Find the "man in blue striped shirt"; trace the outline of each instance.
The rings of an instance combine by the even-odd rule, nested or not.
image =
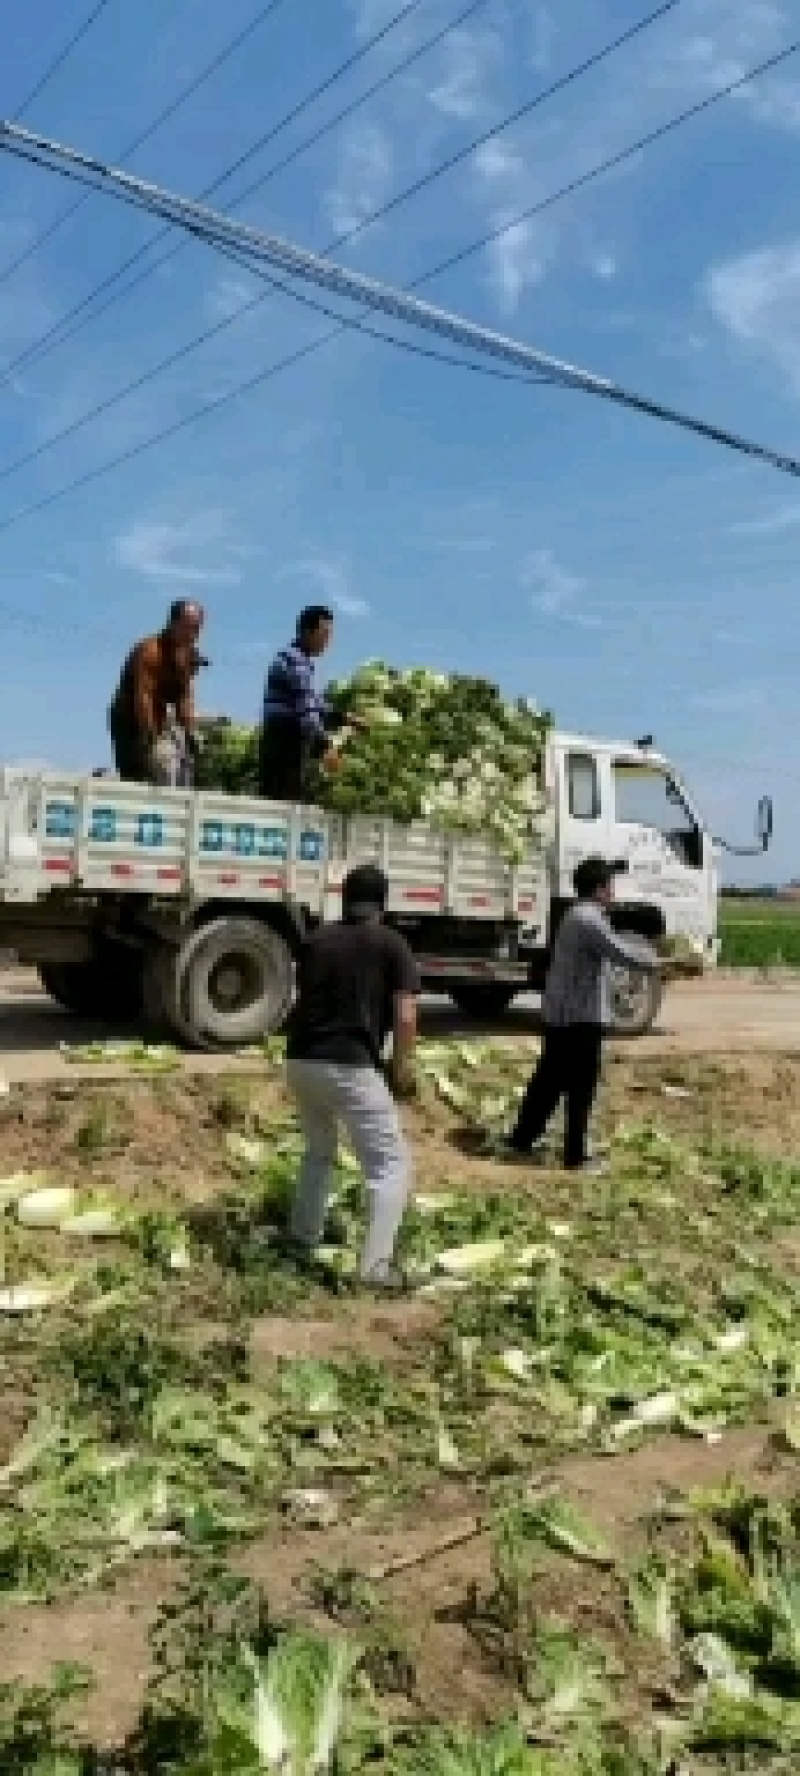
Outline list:
[[[334,615],[328,607],[313,604],[300,613],[294,642],[277,652],[268,671],[264,699],[259,768],[259,794],[267,799],[295,802],[308,798],[310,766],[328,754],[331,734],[344,722],[334,713],[324,695],[317,690],[314,679],[314,661],[324,653],[330,643]]]

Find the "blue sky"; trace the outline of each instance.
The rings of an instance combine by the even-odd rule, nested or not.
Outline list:
[[[7,368],[156,230],[145,218],[97,195],[8,278],[2,273],[75,198],[75,190],[32,166],[0,161],[0,338],[6,370],[0,414],[0,756],[89,766],[106,758],[105,711],[122,654],[182,592],[203,598],[209,614],[206,707],[254,718],[268,655],[289,634],[298,605],[321,596],[339,611],[331,671],[346,671],[365,656],[484,673],[552,708],[562,725],[624,737],[650,730],[684,770],[716,830],[748,839],[757,794],[771,789],[776,811],[775,872],[800,875],[800,747],[796,586],[800,485],[772,471],[574,392],[492,381],[346,335],[207,419],[36,514],[16,518],[26,507],[130,448],[324,331],[327,323],[273,292],[254,305],[255,281],[194,242],[59,348]],[[800,56],[616,171],[517,227],[425,288],[429,299],[786,451],[800,452]],[[401,285],[787,44],[798,27],[798,0],[683,0],[669,17],[341,249],[344,262]],[[483,0],[473,17],[269,181],[235,213],[318,250],[649,11],[646,0]],[[287,0],[126,165],[188,194],[197,194],[402,8],[399,0]],[[260,9],[259,0],[159,0],[158,7],[114,0],[24,117],[27,124],[120,164],[127,146]],[[464,0],[422,0],[365,58],[219,191],[222,208],[457,14]],[[88,10],[88,0],[31,0],[4,24],[3,114],[11,115]],[[216,322],[231,321],[210,341],[9,476],[6,470]]]

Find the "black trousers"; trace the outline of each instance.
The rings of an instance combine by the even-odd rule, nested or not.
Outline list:
[[[312,748],[297,723],[291,720],[275,720],[262,727],[259,739],[259,795],[264,799],[288,802],[298,802],[308,799],[313,760]]]
[[[132,717],[125,712],[113,708],[109,713],[109,725],[115,770],[122,781],[148,783],[152,774],[152,766],[147,747],[143,744],[140,732]]]
[[[141,734],[133,722],[112,715],[109,723],[115,769],[120,780],[163,787],[168,780],[153,758],[152,750],[143,742]],[[177,787],[193,788],[195,775],[193,754],[185,747],[182,758],[176,761],[176,775],[174,780]]]
[[[598,1025],[577,1024],[563,1027],[545,1026],[541,1053],[538,1064],[527,1086],[511,1138],[512,1148],[527,1152],[542,1138],[562,1098],[566,1105],[564,1162],[567,1169],[576,1169],[586,1163],[588,1126],[601,1072],[603,1031]]]

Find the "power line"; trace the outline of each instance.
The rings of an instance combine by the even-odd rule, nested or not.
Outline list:
[[[119,173],[76,152],[7,125],[2,133],[15,149],[73,177],[97,179],[127,202],[156,210],[219,249],[220,245],[264,258],[272,266],[410,324],[421,325],[464,346],[484,352],[521,367],[554,376],[584,390],[771,464],[783,472],[800,476],[800,462],[599,377],[408,296],[244,225],[232,225],[217,213],[143,181]],[[196,418],[215,410],[228,400],[310,353],[319,342],[315,342],[194,412]],[[796,44],[758,67],[759,72],[787,59],[800,45]],[[2,529],[41,506],[38,502],[8,519]],[[721,93],[690,108],[691,116],[725,95]],[[734,90],[754,77],[754,69],[725,89]],[[188,414],[159,438],[193,421]],[[48,504],[77,484],[46,497]],[[133,453],[137,454],[151,442],[145,440]],[[677,124],[675,118],[658,133]],[[108,464],[92,473],[107,472]]]
[[[326,245],[322,252],[344,245],[450,171],[485,144],[599,66],[682,4],[682,0],[666,0],[658,7],[489,128],[478,135],[443,162],[384,203],[368,217]],[[37,361],[47,348],[56,350],[92,319],[96,319],[122,297],[131,294],[161,266],[182,251],[184,243],[178,243],[149,264],[119,292],[116,287],[123,274],[147,254],[167,230],[161,230],[153,242],[140,249],[46,333],[24,351],[6,368],[6,379],[31,361]],[[472,0],[466,8],[350,104],[244,189],[228,206],[228,213],[236,210],[245,202],[391,81],[467,21],[487,0]],[[209,196],[254,154],[251,149],[204,193]],[[110,287],[109,299],[98,307],[95,298]]]
[[[97,2],[61,49],[54,57],[14,114],[15,121],[19,121],[30,109],[42,92],[50,83],[89,32],[110,3],[110,0],[97,0]]]
[[[565,386],[555,383],[551,376],[531,374],[513,370],[503,371],[496,366],[430,348],[374,327],[356,317],[344,316],[332,308],[303,294],[260,268],[253,268],[248,259],[234,251],[223,249],[224,255],[240,267],[251,271],[275,293],[284,294],[307,309],[336,321],[340,329],[353,330],[415,356],[460,368],[501,381],[522,382],[528,385]],[[145,387],[193,353],[201,343],[206,343],[229,327],[241,315],[223,319],[161,360],[122,389],[104,400],[0,472],[0,481],[6,479],[111,410],[123,400]],[[264,299],[261,295],[244,306],[245,310]]]
[[[175,97],[120,153],[120,159],[126,160],[155,135],[238,51],[281,5],[285,4],[285,0],[269,0],[244,28],[236,34]],[[24,251],[0,271],[0,286],[6,282],[48,242],[89,200],[91,193],[85,192],[32,241]]]
[[[336,321],[327,338],[350,329],[416,357],[459,368],[498,381],[524,383],[530,386],[567,386],[547,374],[510,370],[419,344],[379,329],[355,317],[344,317],[328,306],[301,293],[259,269],[255,273],[276,291],[287,295],[303,306]],[[270,379],[284,369],[292,367],[318,348],[319,340],[315,339],[249,380],[247,385],[240,385],[196,409],[147,439],[99,465],[64,488],[55,490],[0,523],[0,534],[12,527],[24,517],[45,509],[82,485],[87,485],[185,429],[199,418],[219,410],[237,395]],[[138,390],[195,350],[196,341],[191,341],[144,374],[122,392],[97,405],[89,415],[75,422],[48,442],[57,443],[78,431],[91,419],[99,418],[122,398]],[[207,338],[228,323],[221,322],[202,337]],[[229,252],[236,263],[244,265],[246,261]],[[37,448],[30,457],[38,457],[46,446]]]
[[[416,195],[423,186],[433,183],[487,142],[608,59],[674,10],[683,0],[665,0],[658,7],[492,126],[474,138],[429,173],[390,199],[374,214],[340,236],[335,236],[323,249],[323,254],[346,244],[370,225]],[[267,300],[269,292],[261,292],[235,314],[204,330],[184,346],[101,404],[0,471],[0,479],[4,479],[28,465],[138,389],[240,320],[243,314]],[[366,95],[362,96],[297,147],[283,161],[263,175],[229,207],[234,208],[324,134],[358,105],[362,104]],[[475,0],[465,10],[407,58],[403,68],[452,31],[477,9]],[[184,243],[180,243],[140,274],[135,283],[143,281],[160,265],[180,252]],[[368,89],[370,93],[397,76],[396,69]],[[271,290],[280,289],[292,296],[291,288],[269,281]],[[13,374],[13,364],[6,375]],[[376,333],[377,338],[389,337]],[[388,343],[399,343],[389,338]]]
[[[33,342],[5,367],[0,383],[7,381],[22,368],[61,346],[82,329],[87,320],[96,318],[122,296],[129,294],[179,249],[172,249],[149,265],[119,293],[116,287],[128,271],[150,256],[159,241],[171,234],[168,226],[158,230],[152,239],[126,258],[115,270],[103,279],[37,340]],[[315,87],[239,156],[200,193],[201,200],[214,195],[222,185],[297,119],[419,8],[424,0],[407,0],[406,4]],[[460,22],[484,4],[487,0],[473,0],[459,17]],[[105,292],[111,292],[108,300],[96,308],[97,299]]]
[[[627,147],[608,157],[547,196],[518,213],[511,224],[500,225],[438,264],[413,286],[443,274],[502,237],[522,222],[531,220],[567,197],[573,195],[600,177],[624,164],[717,105],[724,99],[742,90],[758,78],[782,65],[800,51],[800,38],[796,40],[782,50],[750,68],[746,72],[648,132]]]
[[[684,0],[666,0],[660,5],[604,45],[494,124],[487,128],[387,201],[369,216],[364,218],[335,243],[339,246],[348,243],[374,224],[429,187],[499,135],[523,120],[542,105],[600,66],[675,10]]]

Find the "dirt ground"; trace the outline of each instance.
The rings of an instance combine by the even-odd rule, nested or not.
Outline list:
[[[800,981],[796,971],[738,971],[720,971],[699,981],[676,982],[668,988],[656,1029],[636,1044],[640,1053],[669,1051],[747,1053],[755,1048],[770,1053],[800,1051]],[[0,971],[0,1077],[11,1083],[95,1075],[97,1070],[67,1059],[62,1046],[129,1037],[131,1033],[81,1021],[61,1011],[41,989],[36,973],[30,970],[10,969]],[[429,999],[424,1004],[424,1026],[430,1037],[445,1038],[459,1033],[475,1036],[475,1027],[461,1022],[447,1000]],[[537,1000],[522,998],[497,1027],[497,1035],[526,1036],[537,1028]],[[247,1061],[204,1055],[185,1055],[183,1069],[202,1074],[247,1070]],[[126,1070],[108,1065],[105,1075]]]
[[[490,1584],[489,1550],[479,1489],[467,1479],[439,1476],[408,1512],[399,1506],[385,1524],[357,1518],[319,1529],[271,1526],[236,1557],[241,1569],[264,1584],[274,1610],[294,1609],[313,1623],[321,1618],[310,1581],[315,1571],[354,1568],[373,1578],[393,1642],[396,1668],[407,1658],[417,1671],[413,1698],[394,1702],[440,1718],[452,1710],[454,1672],[458,1672],[458,1712],[476,1722],[498,1716],[506,1680],[469,1621],[465,1600]],[[0,1101],[3,1173],[44,1166],[59,1182],[106,1183],[133,1205],[206,1206],[231,1184],[221,1136],[238,1119],[245,1101],[267,1120],[283,1102],[280,1069],[250,1066],[248,1078],[188,1070],[156,1079],[82,1080],[62,1064],[53,1080],[14,1085],[7,1029],[2,1066],[13,1087]],[[687,1140],[740,1139],[768,1154],[795,1154],[800,1148],[800,1022],[795,1050],[793,1022],[800,1010],[800,989],[720,982],[671,994],[660,1037],[614,1049],[609,1058],[600,1119],[605,1130],[644,1120]],[[150,1666],[148,1635],[157,1607],[174,1589],[183,1568],[179,1559],[139,1559],[98,1593],[0,1609],[0,1672],[32,1682],[42,1679],[55,1661],[75,1661],[91,1668],[96,1683],[80,1714],[80,1726],[101,1745],[119,1744],[135,1723]],[[765,1491],[790,1487],[796,1463],[776,1452],[768,1424],[730,1432],[717,1444],[662,1436],[611,1462],[596,1456],[567,1456],[559,1463],[559,1480],[623,1552],[636,1541],[641,1516],[659,1488],[705,1486],[733,1472]],[[332,1357],[367,1353],[401,1375],[425,1373],[441,1308],[419,1298],[380,1303],[347,1295],[256,1316],[245,1330],[254,1373],[286,1356]],[[453,1115],[410,1109],[408,1115],[420,1190],[437,1191],[450,1179],[478,1194],[497,1183],[497,1168],[456,1143]],[[626,1629],[615,1579],[600,1576],[588,1595],[583,1571],[567,1581],[562,1572],[551,1581],[561,1614],[580,1628],[589,1615],[626,1654]],[[1,1329],[0,1372],[4,1379],[2,1453],[4,1460],[31,1408],[15,1390],[15,1347]],[[62,1020],[41,1007],[9,1009],[8,998],[27,990],[7,984],[4,1018]],[[195,1300],[181,1332],[203,1340],[214,1332]],[[783,1235],[782,1258],[788,1272],[800,1272],[800,1240]],[[532,1455],[530,1480],[539,1477]]]

